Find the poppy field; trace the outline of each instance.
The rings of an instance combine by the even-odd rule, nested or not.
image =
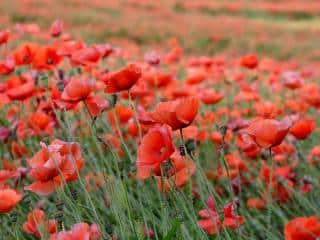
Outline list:
[[[317,0],[245,1],[174,0],[170,1],[105,1],[95,0],[85,3],[79,0],[56,1],[52,0],[2,0],[0,7],[0,239],[99,240],[203,240],[320,240],[320,119],[320,71],[318,42],[320,38],[320,4]]]

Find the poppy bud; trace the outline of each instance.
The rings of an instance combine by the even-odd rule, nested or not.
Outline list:
[[[55,20],[51,26],[50,31],[51,36],[54,37],[59,37],[63,29],[63,25],[64,25],[62,21],[60,20]]]
[[[219,129],[221,133],[222,137],[222,139],[224,139],[226,135],[227,131],[227,129],[228,129],[226,125],[222,125],[224,126],[220,126]]]
[[[65,73],[64,72],[62,69],[58,69],[58,71],[57,71],[59,79],[62,81],[64,80]]]
[[[9,138],[11,134],[12,133],[10,129],[4,127],[0,127],[0,141],[2,141],[6,142]]]
[[[15,212],[14,212],[9,215],[10,219],[10,223],[12,224],[17,222],[18,218],[18,214]]]
[[[188,154],[189,153],[193,152],[196,148],[196,141],[193,139],[188,139],[185,144],[185,146],[187,150]]]
[[[58,223],[61,227],[62,222],[63,224],[63,219],[64,215],[63,211],[58,211],[55,215],[55,219]]]
[[[76,71],[80,76],[82,73],[82,68],[78,67],[77,66]]]
[[[160,57],[156,54],[158,53],[151,51],[153,52],[149,52],[145,54],[144,59],[149,65],[158,65],[160,62]]]
[[[63,92],[64,88],[64,82],[63,81],[59,81],[57,84],[57,89],[58,87],[59,92]]]
[[[64,203],[60,200],[59,199],[56,203],[56,207],[58,211],[62,211],[64,206]]]
[[[236,197],[239,193],[241,188],[241,181],[239,177],[233,179],[232,180],[231,184],[234,195],[236,195]]]
[[[130,168],[131,173],[132,172],[136,172],[137,171],[137,167],[134,165],[133,164]]]
[[[111,224],[107,224],[105,227],[105,229],[107,233],[107,234],[111,235],[113,232],[113,225]]]
[[[234,202],[234,206],[235,204],[236,208],[239,208],[240,206],[240,201],[238,197],[235,197]]]
[[[184,144],[181,144],[179,148],[180,152],[180,154],[181,156],[185,156],[186,155],[185,146]]]
[[[258,59],[256,55],[254,54],[248,54],[244,56],[240,59],[240,62],[241,66],[242,66],[249,69],[253,69],[257,67],[258,63]]]
[[[72,199],[75,201],[77,201],[78,197],[78,191],[76,189],[72,189],[71,192]]]
[[[26,178],[29,171],[29,169],[24,167],[19,167],[18,169],[20,176],[20,182],[21,180]]]
[[[26,204],[28,206],[31,204],[32,200],[30,194],[27,194],[23,196],[22,202]]]
[[[145,236],[149,238],[153,238],[155,235],[154,231],[151,229],[147,227],[144,227],[143,231]]]
[[[116,107],[115,106],[118,100],[118,95],[116,94],[112,94],[108,100],[110,104],[110,108]]]
[[[12,33],[8,30],[2,30],[4,31],[0,31],[0,45],[5,44],[9,41],[11,34]]]

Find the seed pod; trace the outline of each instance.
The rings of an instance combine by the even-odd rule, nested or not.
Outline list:
[[[57,200],[56,203],[56,207],[58,211],[62,211],[64,206],[64,204],[61,200]]]
[[[227,128],[228,130],[227,125],[223,125],[219,127],[219,129],[221,133],[223,140],[226,135],[227,131]]]
[[[181,144],[179,148],[180,152],[180,154],[181,156],[185,156],[186,155],[185,146],[184,144]]]
[[[27,194],[23,196],[22,202],[26,204],[28,207],[30,205],[32,200],[30,194]]]
[[[107,233],[107,234],[111,235],[113,232],[113,225],[111,224],[107,224],[105,227],[105,229]]]
[[[71,192],[72,199],[75,201],[78,199],[78,191],[76,189],[72,189]]]
[[[108,101],[110,104],[109,108],[111,108],[115,107],[116,104],[118,100],[118,98],[117,94],[112,94],[108,100]]]
[[[57,87],[60,92],[63,92],[64,88],[64,84],[65,85],[63,81],[59,81],[57,84]]]
[[[18,216],[19,215],[15,212],[14,212],[9,215],[10,219],[10,223],[12,224],[17,222]]]
[[[58,223],[60,226],[62,224],[64,215],[63,211],[58,211],[57,213],[56,211],[55,218],[55,219]]]
[[[58,69],[58,71],[57,71],[59,79],[63,82],[65,74],[63,70],[62,69]]]

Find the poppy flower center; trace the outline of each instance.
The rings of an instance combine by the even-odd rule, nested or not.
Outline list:
[[[27,55],[23,56],[22,61],[24,62],[28,62],[29,61],[29,57],[30,56]]]
[[[54,63],[54,60],[50,58],[47,59],[47,64],[50,65]]]

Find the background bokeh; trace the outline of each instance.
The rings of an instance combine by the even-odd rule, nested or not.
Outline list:
[[[320,0],[276,0],[272,1],[262,0],[251,1],[247,0],[230,1],[220,0],[163,0],[159,1],[143,0],[87,0],[0,0],[0,26],[4,27],[9,25],[37,23],[42,30],[49,27],[53,20],[58,18],[64,21],[68,31],[78,38],[83,38],[89,42],[110,42],[133,48],[137,46],[142,47],[158,46],[175,37],[185,49],[186,53],[199,54],[211,54],[224,53],[236,56],[251,51],[261,55],[275,57],[281,59],[289,59],[293,57],[308,60],[320,60],[320,52],[317,47],[320,35]]]

